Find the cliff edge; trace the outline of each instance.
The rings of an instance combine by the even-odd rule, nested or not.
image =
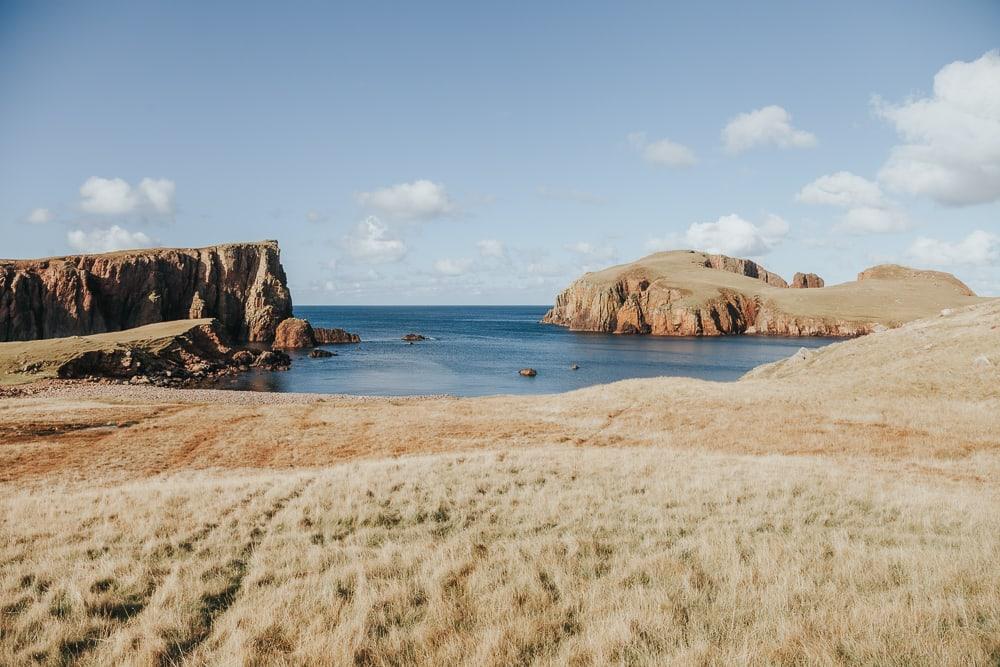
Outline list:
[[[938,314],[943,308],[955,308],[984,301],[951,274],[890,265],[877,266],[860,273],[856,281],[823,288],[820,277],[797,277],[792,287],[811,287],[807,289],[791,289],[784,280],[752,261],[692,251],[672,251],[653,254],[635,262],[584,275],[557,296],[554,306],[541,321],[583,331],[670,336],[708,336],[738,334],[760,334],[794,336],[855,336],[870,333],[878,327],[894,328],[909,321]]]
[[[30,260],[0,260],[0,341],[23,341],[119,331],[154,323],[186,319],[215,318],[226,335],[234,341],[272,342],[278,323],[292,315],[292,303],[276,240],[185,249],[159,248]]]

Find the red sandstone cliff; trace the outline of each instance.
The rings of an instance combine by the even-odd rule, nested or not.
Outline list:
[[[557,296],[554,306],[541,321],[584,331],[671,336],[709,336],[735,334],[757,334],[799,336],[856,336],[938,313],[942,308],[966,305],[979,301],[965,285],[949,274],[896,267],[875,267],[859,275],[858,282],[807,289],[789,289],[785,281],[752,261],[689,251],[677,251],[654,254],[636,262],[585,275]],[[801,283],[817,284],[817,280],[799,279]]]
[[[30,340],[117,331],[159,322],[193,318],[217,318],[225,334],[235,341],[272,341],[278,324],[292,313],[292,304],[276,240],[253,243],[239,243],[193,249],[153,249],[30,260],[0,260],[0,341]]]

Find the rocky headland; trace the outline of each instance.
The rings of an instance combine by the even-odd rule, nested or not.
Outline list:
[[[554,306],[541,321],[583,331],[668,336],[710,336],[740,334],[853,337],[936,314],[942,310],[982,302],[967,286],[950,274],[891,265],[876,266],[859,273],[857,281],[826,287],[819,275],[798,272],[791,284],[751,260],[691,251],[671,251],[653,254],[635,262],[584,275],[558,295]]]
[[[120,331],[154,323],[187,319],[214,318],[231,341],[271,343],[279,323],[292,315],[292,302],[276,240],[185,249],[159,248],[30,260],[0,260],[0,341],[24,341]]]
[[[96,380],[125,381],[133,384],[184,385],[195,383],[221,375],[251,368],[278,370],[287,368],[291,360],[283,352],[242,348],[232,345],[218,320],[203,318],[192,320],[181,320],[147,325],[119,332],[49,339],[0,343],[0,385],[15,385],[44,380],[87,379]]]

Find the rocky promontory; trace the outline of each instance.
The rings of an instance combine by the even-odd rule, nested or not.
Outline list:
[[[123,331],[81,336],[0,343],[0,386],[49,379],[98,379],[130,382],[134,384],[176,385],[202,381],[218,375],[256,368],[279,370],[288,368],[291,359],[283,353],[267,350],[242,349],[232,346],[217,319],[178,320],[147,325]]]
[[[276,240],[186,249],[161,248],[27,260],[0,260],[0,341],[23,341],[120,331],[154,323],[188,319],[215,318],[224,333],[233,341],[272,342],[277,325],[292,314],[292,303]]]
[[[583,331],[670,336],[709,336],[739,334],[761,334],[791,336],[855,336],[936,314],[942,309],[969,305],[980,301],[966,285],[950,274],[889,265],[874,267],[860,273],[857,281],[826,287],[816,274],[797,274],[792,286],[805,289],[792,289],[783,279],[753,261],[693,251],[672,251],[653,254],[637,261],[584,275],[557,296],[555,305],[541,321]]]

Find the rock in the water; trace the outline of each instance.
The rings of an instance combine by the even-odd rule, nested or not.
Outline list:
[[[418,341],[424,341],[428,339],[424,336],[416,333],[409,333],[401,337],[403,341],[411,342]]]
[[[268,350],[260,353],[255,360],[253,364],[254,367],[263,368],[269,370],[287,370],[291,364],[291,359],[286,353],[274,350]]]
[[[578,365],[574,363],[570,367],[571,370],[577,370],[580,368],[579,365]]]
[[[798,272],[794,274],[791,284],[788,287],[801,289],[814,288],[821,288],[825,286],[825,282],[821,277],[814,273],[800,273]]]
[[[537,371],[532,368],[524,368],[519,371],[519,375],[526,377],[534,377],[537,375]]]
[[[334,356],[337,356],[336,353],[323,349],[317,348],[312,350],[308,355],[312,358],[326,358]]]
[[[216,318],[229,341],[271,342],[279,322],[292,314],[291,300],[276,240],[257,243],[238,243],[194,249],[148,249],[32,260],[0,260],[0,341],[23,341],[120,331],[154,323],[185,319]]]
[[[237,350],[232,356],[232,362],[238,366],[249,366],[253,364],[256,358],[253,352],[249,350]]]
[[[314,347],[316,342],[313,330],[309,322],[299,318],[287,318],[278,325],[272,346],[277,349],[301,349]]]
[[[313,329],[315,340],[317,344],[340,344],[361,343],[360,336],[339,328],[328,328],[314,327]]]

